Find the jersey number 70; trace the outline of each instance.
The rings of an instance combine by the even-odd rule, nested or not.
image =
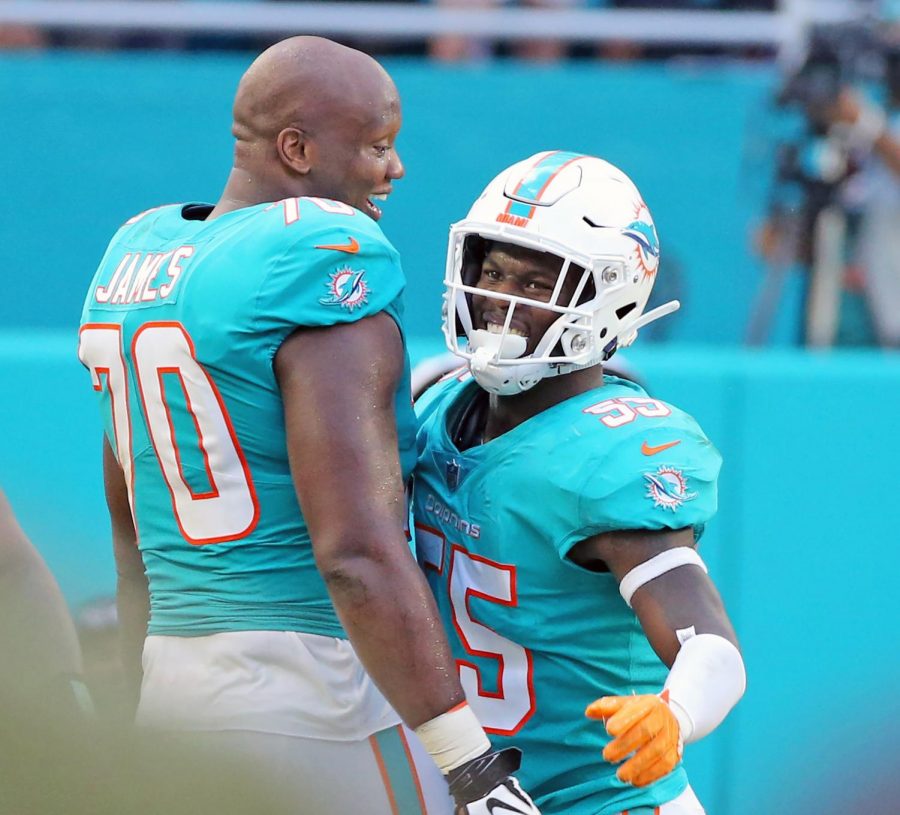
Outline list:
[[[225,406],[212,378],[196,359],[193,342],[183,326],[176,322],[146,322],[135,332],[130,348],[134,377],[149,436],[172,501],[173,512],[181,534],[191,544],[206,544],[237,540],[249,534],[258,522],[259,508],[252,477]],[[121,326],[115,323],[87,323],[80,329],[79,358],[89,368],[95,391],[109,390],[116,457],[123,470],[134,510],[134,458],[132,423],[133,396],[123,348]],[[190,431],[185,434],[197,442],[210,489],[197,492],[186,479],[175,430],[176,420]],[[188,416],[174,417],[166,398],[166,375],[178,382]]]

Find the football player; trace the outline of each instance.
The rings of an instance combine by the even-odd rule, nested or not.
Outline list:
[[[397,89],[383,68],[365,54],[319,38],[297,37],[276,44],[258,58],[240,80],[234,104],[235,162],[218,203],[165,205],[133,217],[115,234],[90,286],[81,321],[79,357],[89,370],[105,421],[104,470],[119,581],[118,600],[130,673],[142,681],[136,721],[241,755],[295,794],[303,813],[444,813],[456,804],[460,812],[484,812],[492,799],[509,800],[517,813],[537,811],[511,775],[517,766],[517,752],[490,753],[489,741],[465,700],[429,589],[406,544],[404,482],[415,460],[408,360],[401,325],[403,277],[397,254],[378,226],[382,203],[404,171],[394,144],[402,121]]]
[[[525,750],[520,778],[544,813],[583,815],[627,812],[702,813],[681,763],[683,746],[705,736],[719,724],[745,691],[745,672],[735,634],[696,545],[715,509],[720,456],[693,418],[630,381],[604,374],[603,363],[634,340],[639,327],[679,307],[674,301],[644,314],[660,261],[657,233],[641,194],[626,175],[600,158],[554,150],[540,153],[503,171],[487,187],[464,220],[451,227],[443,324],[448,347],[467,364],[427,392],[417,403],[420,421],[414,505],[417,550],[450,632],[465,693],[498,750],[513,742]]]

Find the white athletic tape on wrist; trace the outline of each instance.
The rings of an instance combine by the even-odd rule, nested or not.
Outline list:
[[[746,674],[742,657],[735,645],[723,637],[715,634],[700,634],[689,638],[682,644],[663,688],[668,691],[669,706],[680,725],[684,743],[696,741],[709,733],[719,725],[741,697],[746,689]]]
[[[414,732],[440,769],[445,774],[490,750],[490,743],[482,727],[474,713],[466,702],[455,708],[428,721],[416,728]]]
[[[695,565],[700,567],[704,572],[708,572],[706,565],[695,549],[688,547],[677,547],[666,550],[633,568],[623,578],[619,586],[619,590],[626,603],[631,607],[631,600],[635,592],[643,585],[673,569],[686,565]]]

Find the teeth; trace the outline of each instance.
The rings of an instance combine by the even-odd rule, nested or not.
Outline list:
[[[503,327],[501,324],[489,323],[487,323],[487,333],[500,334],[503,332]],[[510,327],[508,334],[518,336],[527,337],[527,334],[520,330],[512,327]]]
[[[382,201],[382,202],[387,200],[388,196],[387,194],[379,194],[377,195],[373,195],[370,197],[374,200]]]

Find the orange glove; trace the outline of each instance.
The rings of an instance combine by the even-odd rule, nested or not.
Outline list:
[[[584,713],[588,718],[604,720],[607,732],[615,738],[603,749],[603,758],[611,763],[617,763],[632,755],[617,771],[617,778],[638,787],[647,786],[670,772],[681,759],[683,748],[680,726],[668,704],[668,691],[660,695],[614,696],[603,697],[589,705]]]

